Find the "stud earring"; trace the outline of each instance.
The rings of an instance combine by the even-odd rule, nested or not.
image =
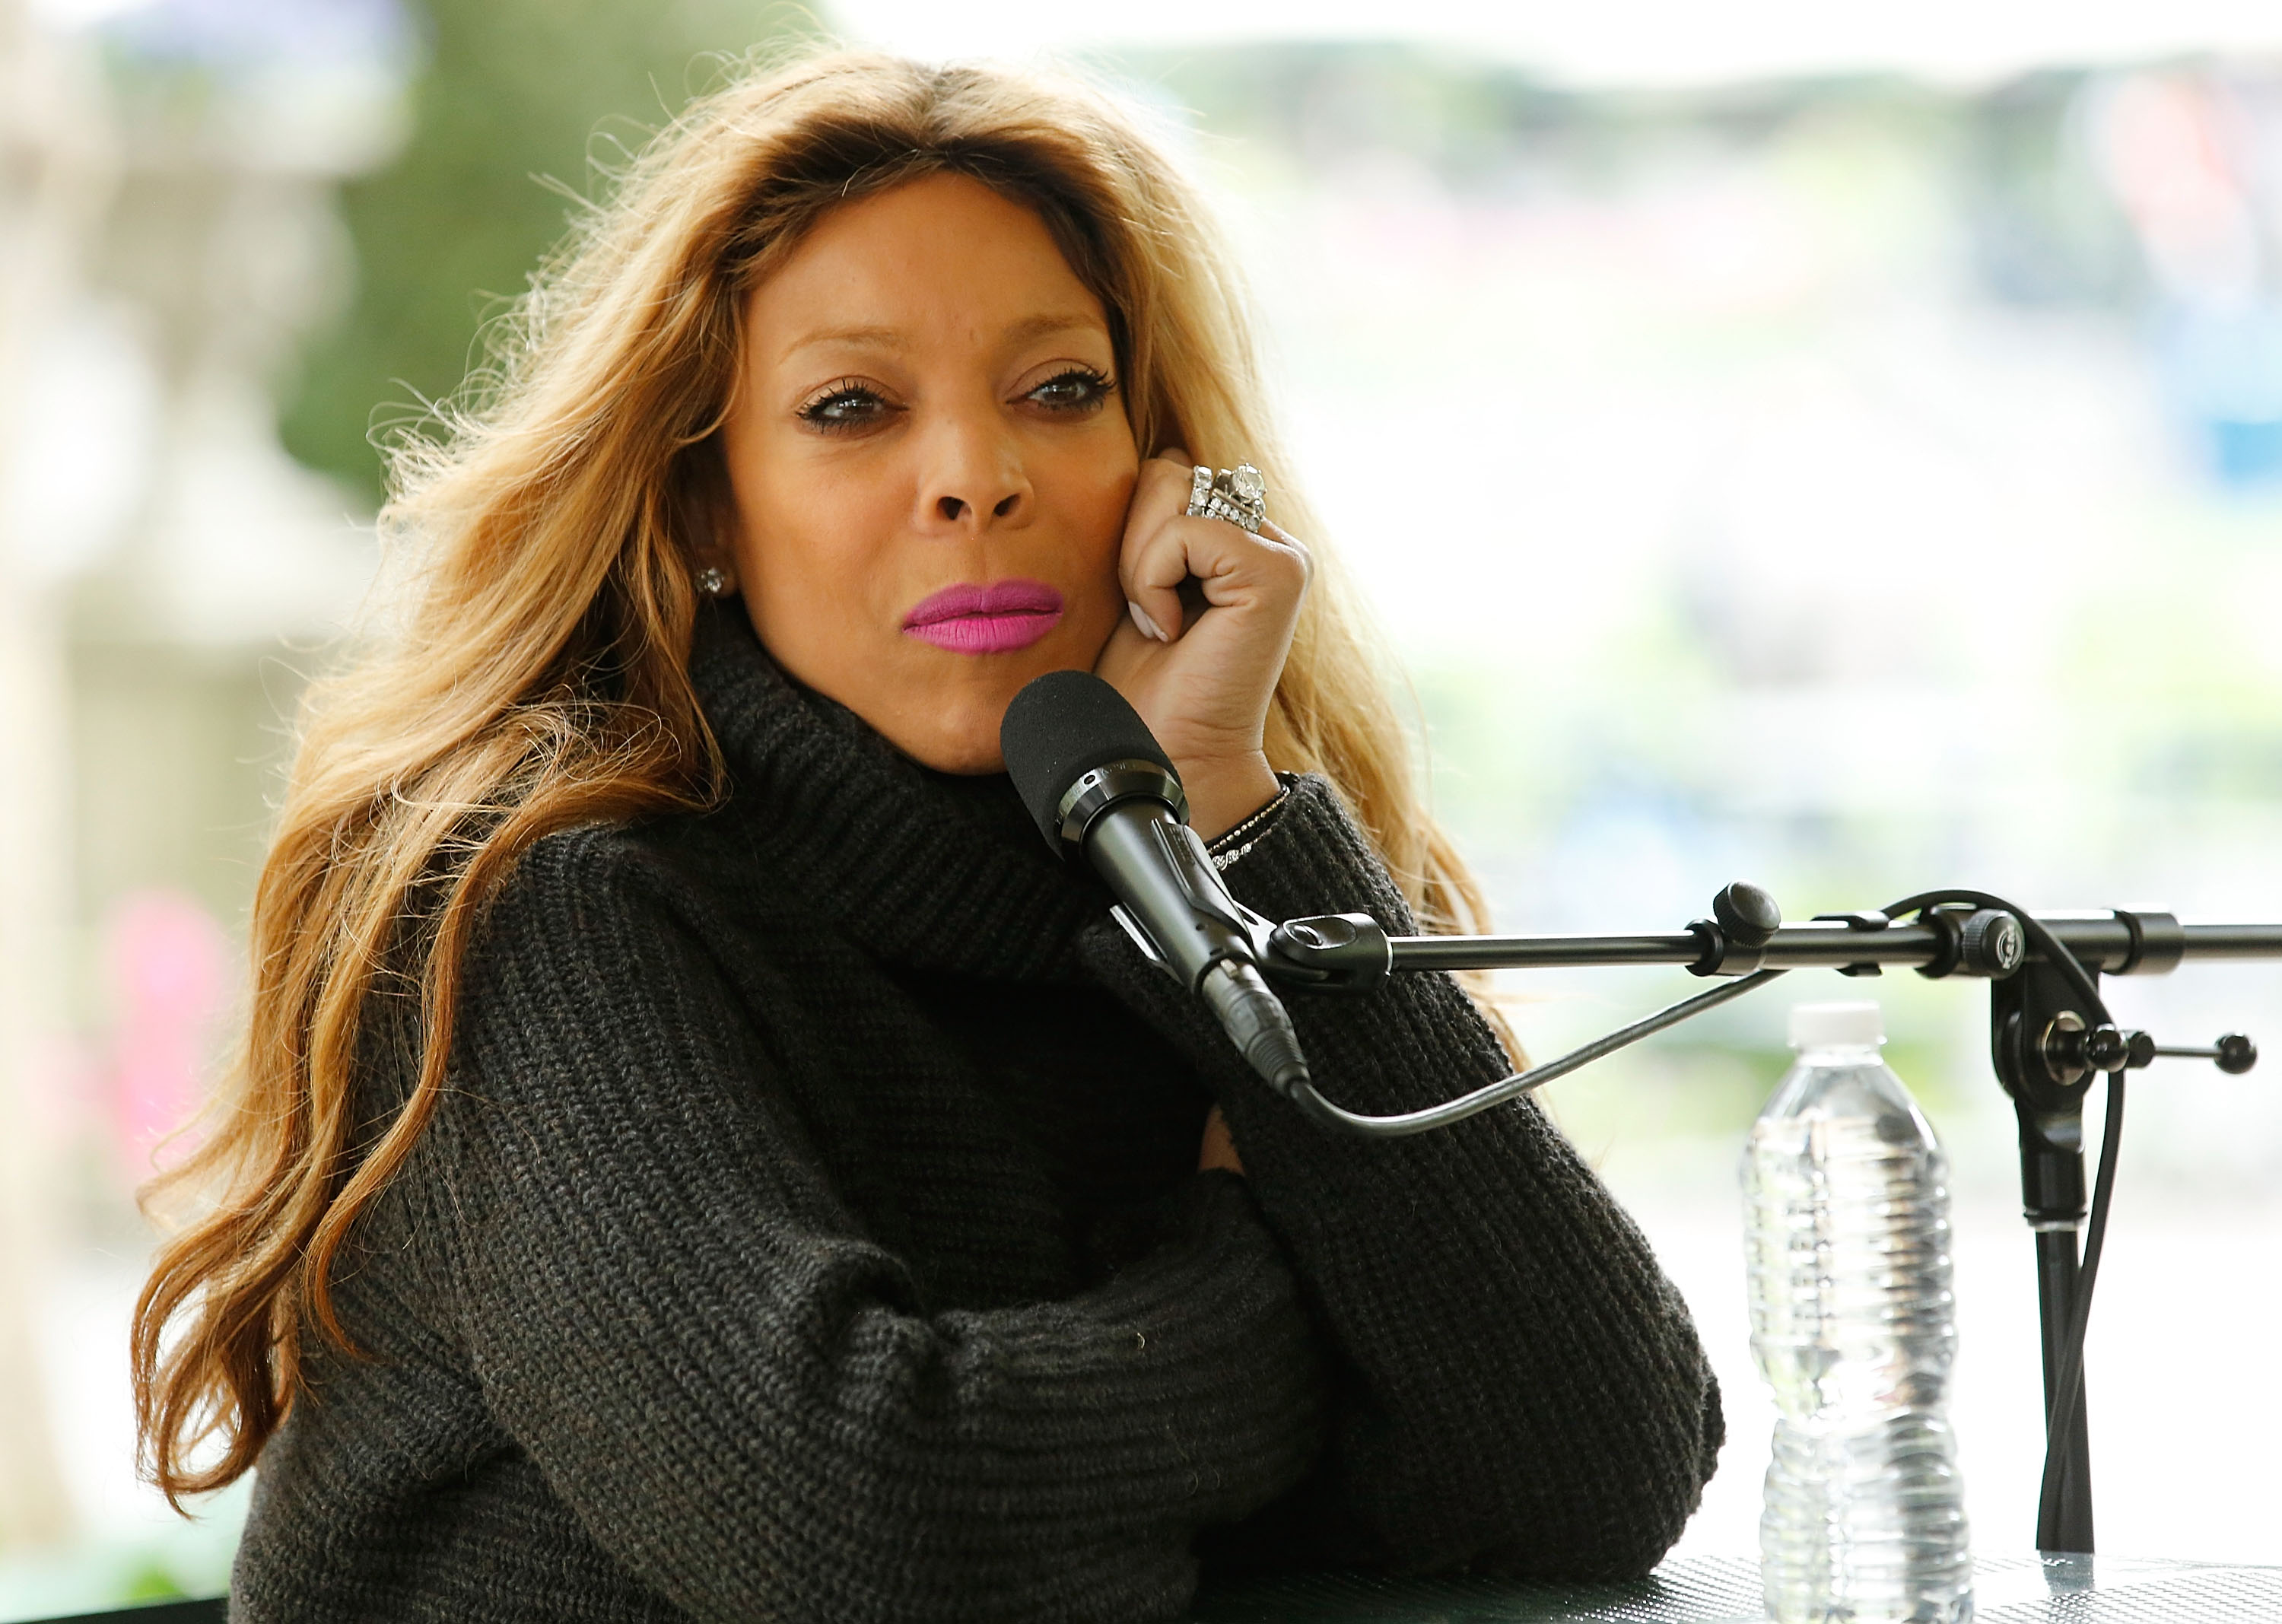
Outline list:
[[[700,592],[708,597],[720,597],[727,588],[727,579],[724,571],[717,566],[708,565],[702,569],[695,577],[695,585]]]

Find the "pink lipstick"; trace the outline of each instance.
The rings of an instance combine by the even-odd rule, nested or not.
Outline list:
[[[983,585],[960,584],[934,594],[912,608],[904,618],[904,632],[945,649],[964,654],[990,654],[1019,649],[1037,641],[1053,629],[1064,614],[1063,595],[1052,587],[1034,580],[1012,579]]]

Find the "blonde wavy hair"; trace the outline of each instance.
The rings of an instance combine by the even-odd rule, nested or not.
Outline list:
[[[1199,461],[1261,467],[1285,527],[1310,538],[1320,567],[1269,716],[1266,750],[1277,769],[1321,773],[1343,793],[1427,929],[1484,927],[1482,894],[1421,803],[1406,731],[1352,587],[1310,522],[1269,424],[1240,285],[1197,194],[1125,109],[1086,88],[992,66],[930,66],[879,56],[837,52],[745,74],[688,108],[633,162],[607,203],[583,217],[495,339],[494,360],[432,436],[400,444],[382,532],[411,566],[389,624],[304,699],[296,759],[251,914],[252,1003],[244,1044],[201,1146],[145,1193],[202,1195],[204,1214],[166,1241],[136,1309],[131,1354],[145,1472],[174,1499],[227,1485],[251,1467],[295,1400],[307,1335],[352,1347],[328,1294],[336,1253],[433,1114],[452,1046],[457,978],[479,909],[535,841],[567,827],[710,805],[719,793],[719,760],[687,672],[695,606],[694,550],[718,482],[718,446],[749,292],[837,205],[944,171],[970,175],[1036,211],[1110,317],[1130,424],[1144,451],[1180,446]],[[410,974],[418,981],[418,1065],[407,1102],[375,1133],[356,1120],[354,1078],[376,994]]]

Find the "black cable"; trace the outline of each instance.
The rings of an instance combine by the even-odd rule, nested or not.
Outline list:
[[[2090,1313],[2112,1198],[2123,1111],[2123,1075],[2120,1070],[2107,1074],[2107,1107],[2100,1154],[2084,1235],[2084,1247],[2076,1291],[2047,1418],[2047,1449],[2042,1473],[2038,1517],[2038,1548],[2056,1549],[2061,1492],[2067,1465],[2066,1443],[2081,1382]],[[1953,902],[2000,910],[2016,918],[2029,939],[2085,1002],[2088,1024],[2113,1025],[2093,977],[2043,923],[2023,909],[1986,892],[1946,889],[1918,894],[1883,909],[1890,917]]]
[[[1781,970],[1761,970],[1686,1000],[1536,1068],[1515,1074],[1439,1106],[1396,1115],[1371,1116],[1349,1112],[1325,1100],[1308,1084],[1292,1091],[1295,1101],[1323,1124],[1372,1137],[1397,1137],[1444,1126],[1543,1084],[1607,1053],[1778,978]],[[2065,1437],[2082,1381],[2084,1344],[2113,1191],[2123,1115],[2123,1074],[2109,1073],[2105,1132],[2086,1226],[2077,1288],[2047,1418],[2047,1443],[2038,1516],[2040,1549],[2057,1525],[2060,1485],[2065,1474]],[[1962,888],[1917,892],[1881,910],[1890,919],[1953,903],[2007,913],[2019,922],[2031,946],[2049,962],[2084,1002],[2089,1024],[2114,1024],[2092,976],[2033,913],[1991,893]]]
[[[1623,1047],[1768,983],[1788,973],[1784,968],[1764,968],[1686,998],[1548,1062],[1509,1076],[1437,1105],[1408,1113],[1378,1115],[1354,1113],[1329,1101],[1307,1082],[1290,1091],[1290,1097],[1317,1123],[1366,1137],[1402,1137],[1446,1126],[1529,1092]]]
[[[1890,905],[1882,911],[1890,917],[1906,913],[1922,913],[1945,903],[1963,903],[1979,908],[1991,909],[2011,913],[2021,925],[2031,945],[2042,951],[2104,1023],[2112,1023],[2093,979],[2045,924],[2021,907],[1991,893],[1962,889],[1946,889],[1920,893]]]
[[[2081,1388],[2084,1356],[2092,1293],[2100,1264],[2118,1157],[2124,1098],[2123,1072],[2107,1073],[2107,1100],[2103,1135],[2076,1300],[2047,1424],[2047,1451],[2042,1476],[2038,1518],[2038,1549],[2057,1549],[2060,1497],[2066,1472],[2066,1454],[2061,1445]]]

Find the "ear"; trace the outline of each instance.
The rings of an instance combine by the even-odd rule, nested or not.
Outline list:
[[[693,579],[702,594],[718,598],[734,595],[738,592],[737,541],[740,521],[728,484],[718,431],[684,450],[678,458],[672,483],[673,523],[690,562]]]

